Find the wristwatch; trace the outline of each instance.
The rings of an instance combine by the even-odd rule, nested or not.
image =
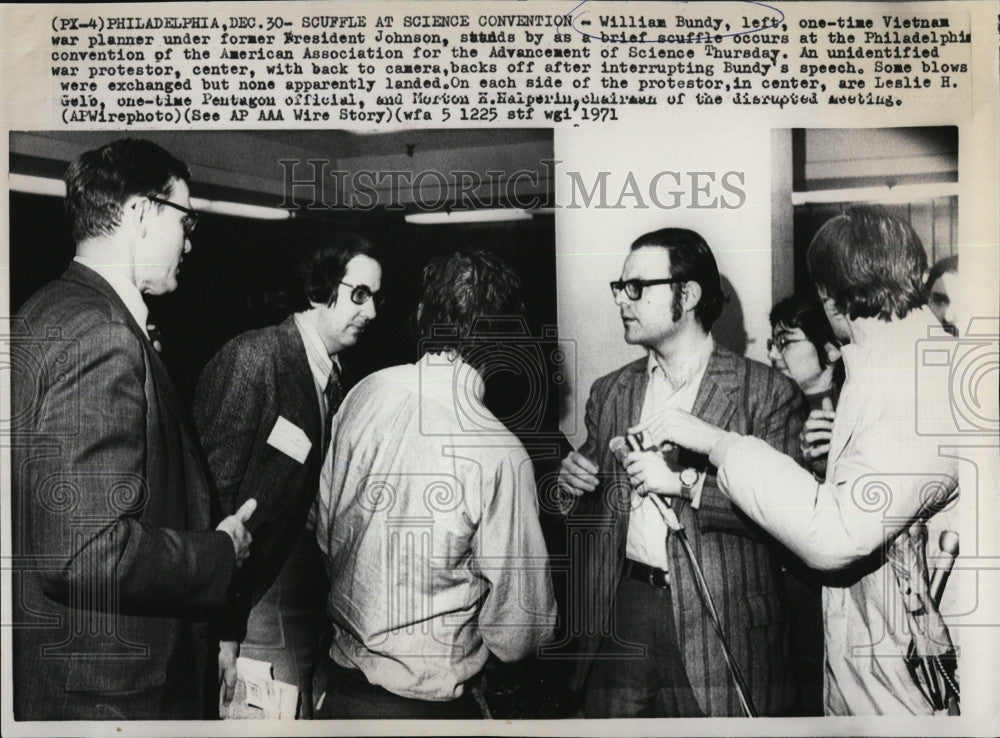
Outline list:
[[[693,489],[697,483],[699,478],[699,473],[696,469],[688,467],[682,470],[680,474],[681,492],[683,498],[691,500],[693,494]]]

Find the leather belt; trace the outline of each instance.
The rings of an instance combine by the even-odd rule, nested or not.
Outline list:
[[[666,588],[670,586],[669,572],[636,561],[631,559],[626,559],[624,574],[630,578],[659,588]]]

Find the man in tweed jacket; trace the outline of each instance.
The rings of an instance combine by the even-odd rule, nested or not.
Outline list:
[[[610,441],[663,407],[680,407],[723,427],[758,436],[785,453],[795,454],[802,417],[801,395],[791,381],[770,368],[715,346],[708,331],[725,303],[716,262],[705,241],[694,231],[670,228],[646,234],[633,243],[620,280],[611,284],[625,329],[625,342],[647,348],[649,355],[595,381],[586,409],[587,441],[562,461],[561,488],[578,496],[568,517],[571,581],[567,618],[576,642],[577,669],[570,686],[584,689],[584,713],[589,717],[730,716],[743,714],[716,635],[695,585],[691,565],[646,492],[668,493],[702,568],[732,651],[759,714],[778,714],[794,703],[794,678],[789,649],[788,608],[774,542],[726,500],[705,457],[667,453],[669,469],[653,461],[653,452],[633,453],[624,459],[627,471],[609,448]]]
[[[220,643],[219,670],[225,681],[227,702],[236,683],[236,656],[242,655],[273,663],[275,677],[300,687],[302,717],[311,717],[311,687],[313,667],[320,640],[327,583],[324,564],[312,535],[304,533],[308,513],[317,493],[320,470],[329,439],[329,423],[344,393],[340,353],[357,342],[375,316],[381,282],[381,268],[367,240],[344,234],[334,241],[312,248],[301,264],[301,309],[280,324],[241,334],[227,343],[207,365],[198,382],[194,406],[195,421],[213,479],[215,501],[224,515],[250,497],[258,500],[258,509],[249,527],[255,537],[250,556],[230,588],[229,602],[215,629]]]

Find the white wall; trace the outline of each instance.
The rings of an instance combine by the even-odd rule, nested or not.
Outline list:
[[[642,351],[623,343],[621,323],[607,282],[618,278],[631,241],[646,232],[668,226],[692,228],[702,234],[715,254],[722,274],[731,284],[732,299],[719,323],[725,323],[742,313],[742,321],[728,327],[720,338],[723,344],[741,343],[734,333],[746,330],[746,354],[766,361],[765,342],[770,333],[767,317],[771,306],[771,211],[770,134],[766,129],[736,134],[726,127],[693,129],[676,125],[658,137],[647,131],[606,128],[596,138],[592,131],[556,130],[555,158],[561,161],[556,176],[556,236],[559,330],[561,340],[576,347],[576,365],[570,367],[571,409],[563,418],[562,429],[576,446],[586,438],[582,415],[591,384],[597,378],[639,356]],[[644,193],[657,173],[664,171],[715,171],[718,178],[730,169],[745,172],[746,203],[739,209],[690,209],[690,192],[678,209],[659,209],[645,196],[646,208],[636,207],[635,198],[623,198],[624,209],[588,207],[571,208],[572,171],[589,187],[603,171],[607,171],[607,204],[615,205],[630,172]],[[674,189],[672,179],[661,180],[661,192]],[[736,198],[714,187],[711,196],[721,193],[731,202]],[[614,146],[595,146],[594,141],[613,140]],[[575,204],[583,205],[578,191]],[[661,201],[669,205],[669,197],[661,196]]]

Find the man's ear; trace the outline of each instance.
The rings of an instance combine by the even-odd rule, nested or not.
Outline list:
[[[831,342],[826,342],[824,347],[826,354],[828,364],[833,364],[841,358],[842,354],[840,348],[835,344]]]
[[[151,215],[151,201],[147,198],[135,195],[129,198],[123,205],[121,219],[122,225],[131,225],[140,236],[145,236],[149,225],[148,221]]]
[[[702,296],[702,288],[699,282],[692,281],[684,282],[682,294],[682,306],[685,311],[692,311],[699,304]]]

